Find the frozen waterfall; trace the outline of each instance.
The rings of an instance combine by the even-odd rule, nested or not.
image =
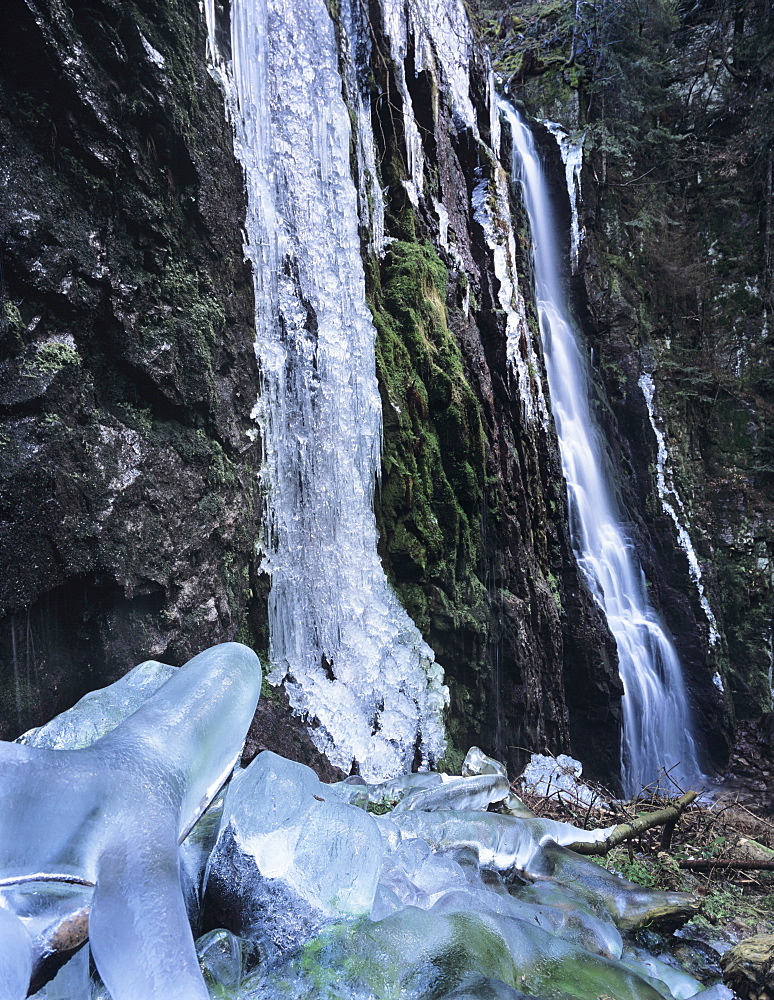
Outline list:
[[[351,118],[343,97],[336,35],[324,0],[235,0],[231,9],[231,59],[218,43],[222,36],[213,0],[206,7],[213,67],[226,91],[235,131],[235,146],[245,170],[249,204],[246,225],[246,253],[253,266],[256,300],[256,348],[263,381],[255,415],[264,448],[263,481],[265,512],[264,567],[273,580],[269,603],[273,681],[284,680],[293,706],[314,721],[313,740],[332,762],[349,771],[353,761],[369,781],[409,770],[417,755],[426,763],[444,752],[441,712],[448,695],[433,654],[391,590],[377,554],[377,535],[372,499],[380,462],[381,410],[374,361],[375,332],[366,300],[358,227],[358,193],[350,171]],[[361,152],[373,146],[363,134],[357,142]],[[362,130],[368,117],[357,115]]]
[[[626,535],[604,472],[603,445],[591,412],[589,378],[564,287],[564,269],[556,249],[561,244],[553,218],[548,189],[530,131],[506,101],[500,106],[513,131],[514,156],[513,173],[521,181],[533,236],[536,296],[550,392],[568,493],[571,537],[575,554],[589,588],[603,610],[618,648],[619,668],[625,691],[623,702],[622,779],[626,794],[634,794],[641,786],[658,780],[665,771],[682,787],[701,779],[680,663],[673,646],[648,599],[643,571],[631,540]]]

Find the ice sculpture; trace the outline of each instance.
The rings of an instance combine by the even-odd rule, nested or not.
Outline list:
[[[225,643],[199,654],[178,670],[131,716],[91,745],[77,750],[55,750],[0,742],[0,792],[5,806],[0,814],[0,995],[6,1000],[26,997],[29,982],[58,938],[75,944],[86,935],[86,920],[94,960],[113,1000],[207,1000],[208,995],[198,964],[181,888],[178,845],[235,767],[262,685],[260,664],[254,652],[237,643]]]
[[[176,672],[177,668],[150,659],[139,664],[114,683],[104,688],[87,693],[70,709],[63,712],[44,725],[28,731],[14,741],[30,746],[52,749],[78,749],[90,745],[125,720],[146,701]]]

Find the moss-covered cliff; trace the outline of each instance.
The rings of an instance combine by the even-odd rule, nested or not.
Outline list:
[[[623,502],[634,523],[655,598],[676,640],[690,683],[694,705],[713,756],[723,758],[732,714],[751,717],[771,709],[773,510],[771,463],[772,405],[772,356],[768,326],[772,305],[771,244],[774,50],[769,5],[756,2],[685,5],[663,0],[646,8],[636,4],[515,3],[481,10],[481,21],[496,49],[499,68],[511,93],[535,118],[559,121],[584,147],[582,222],[587,230],[575,285],[577,308],[590,342],[601,393],[600,416],[620,455],[618,474]],[[713,643],[710,622],[656,484],[656,441],[638,380],[644,372],[654,375],[657,424],[662,430],[710,606],[720,626],[721,640]]]
[[[252,343],[252,292],[240,242],[245,196],[220,93],[206,71],[202,15],[194,0],[64,3],[58,0],[13,0],[2,45],[0,121],[4,146],[2,311],[2,539],[4,564],[0,712],[5,737],[44,717],[148,655],[175,661],[240,629],[248,641],[265,644],[263,604],[268,582],[256,572],[254,546],[259,535],[256,449],[248,432],[258,381]],[[448,725],[454,746],[477,743],[513,764],[529,749],[576,750],[598,774],[614,779],[618,761],[621,694],[611,637],[577,573],[568,540],[564,489],[550,416],[535,416],[543,374],[535,318],[522,302],[528,297],[530,263],[524,222],[514,238],[492,123],[487,59],[474,44],[469,48],[472,120],[461,122],[440,57],[409,50],[397,64],[376,2],[368,8],[369,67],[359,66],[373,123],[389,241],[383,257],[376,256],[364,228],[369,297],[378,334],[377,366],[384,411],[384,461],[377,506],[383,560],[396,590],[444,665],[452,697]],[[403,85],[427,164],[420,189],[412,193],[403,116],[395,100]],[[516,344],[510,342],[506,281],[514,281],[523,314]],[[510,279],[497,271],[508,240],[513,241]]]
[[[527,749],[577,750],[597,773],[615,781],[618,765],[621,691],[611,637],[578,574],[567,536],[565,493],[552,423],[527,415],[525,399],[544,379],[540,352],[531,359],[524,332],[518,348],[524,359],[525,382],[520,383],[515,360],[508,357],[507,317],[494,257],[511,233],[508,205],[498,205],[496,192],[503,172],[492,155],[487,92],[487,63],[483,53],[473,50],[470,91],[476,96],[480,137],[454,117],[452,89],[440,63],[415,74],[416,54],[409,48],[405,66],[413,116],[419,124],[428,168],[417,205],[407,192],[412,175],[406,156],[405,125],[394,95],[401,92],[380,30],[378,4],[370,5],[376,43],[371,58],[371,103],[386,195],[388,247],[382,260],[370,260],[370,295],[378,333],[377,362],[384,412],[384,461],[377,510],[384,564],[399,594],[444,666],[451,693],[449,733],[457,748],[474,742],[515,766]],[[528,296],[530,264],[526,240],[520,240],[514,261]],[[482,189],[493,214],[492,231],[473,204]],[[529,338],[536,343],[536,317],[528,315]]]

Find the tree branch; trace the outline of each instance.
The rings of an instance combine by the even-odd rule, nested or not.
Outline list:
[[[643,832],[656,826],[675,823],[687,806],[695,800],[698,792],[690,791],[684,795],[672,806],[647,814],[638,817],[630,823],[619,824],[606,840],[589,843],[576,843],[567,845],[569,849],[581,854],[587,855],[602,856],[621,843]]]

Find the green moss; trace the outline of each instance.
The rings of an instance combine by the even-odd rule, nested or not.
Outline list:
[[[19,334],[26,328],[18,306],[10,300],[6,300],[3,304],[3,319],[12,333]]]
[[[466,753],[453,745],[450,741],[443,757],[437,762],[437,771],[452,775],[460,775]]]
[[[49,340],[34,346],[34,353],[24,363],[21,370],[22,377],[29,378],[51,377],[68,367],[77,367],[81,365],[81,360],[76,350],[65,342]]]
[[[391,245],[372,304],[377,332],[377,369],[386,417],[382,488],[376,502],[388,569],[394,569],[400,595],[420,627],[430,624],[431,616],[427,593],[428,584],[435,583],[457,600],[461,600],[458,566],[464,574],[479,561],[479,520],[483,494],[483,435],[477,402],[467,380],[460,348],[448,326],[446,310],[448,271],[430,244],[399,241]]]

